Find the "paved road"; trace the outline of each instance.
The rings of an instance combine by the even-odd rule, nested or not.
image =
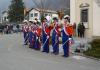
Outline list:
[[[11,35],[0,35],[0,70],[100,70],[100,62],[98,61],[83,57],[75,55],[71,55],[69,58],[65,58],[61,57],[62,53],[59,53],[61,54],[56,56],[54,55],[49,53],[49,54],[38,52],[40,51],[37,51],[30,49],[26,46],[23,45],[23,39],[21,34],[13,34]]]

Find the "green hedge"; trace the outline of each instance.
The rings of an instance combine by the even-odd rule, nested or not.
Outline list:
[[[92,48],[83,53],[86,55],[91,56],[96,58],[100,58],[100,39],[95,39],[90,43],[92,47]]]

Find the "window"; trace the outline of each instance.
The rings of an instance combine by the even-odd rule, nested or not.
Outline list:
[[[33,13],[31,13],[30,16],[33,17]]]
[[[83,9],[85,10],[81,10],[81,22],[88,22],[88,9]]]
[[[48,15],[46,12],[45,17]]]
[[[6,21],[6,17],[4,17],[4,21]]]
[[[10,19],[8,17],[5,18]]]
[[[38,15],[38,13],[34,13],[34,17],[37,17]]]
[[[49,16],[52,16],[50,13]]]

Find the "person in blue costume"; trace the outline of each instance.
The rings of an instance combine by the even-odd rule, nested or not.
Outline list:
[[[40,28],[38,24],[36,23],[38,22],[35,22],[35,50],[40,50],[40,45],[41,47],[40,42],[41,30],[41,26]]]
[[[32,29],[31,42],[31,47],[32,49],[36,49],[36,32],[37,26],[35,22],[33,22]]]
[[[30,42],[29,48],[35,49],[36,47],[36,27],[37,27],[35,23],[36,22],[32,22],[31,26],[28,28],[30,28],[29,32],[30,31],[29,37],[30,35],[29,39],[29,43]]]
[[[34,25],[32,21],[28,22],[30,23],[29,30],[29,48],[34,48],[32,47],[33,45],[33,31],[32,33],[33,27]]]
[[[46,20],[47,21],[46,17],[42,23],[42,38],[43,48],[42,52],[50,53],[49,52],[49,43],[50,35],[51,27],[47,25],[47,24]]]
[[[24,45],[27,45],[28,43],[28,36],[29,38],[28,33],[29,26],[28,28],[28,23],[29,22],[25,21],[23,27],[22,26],[24,37]]]
[[[52,44],[53,50],[53,54],[58,55],[59,53],[59,37],[61,36],[60,27],[58,23],[58,19],[56,17],[52,19],[55,21],[53,22],[54,26],[52,33]]]
[[[69,35],[67,31],[68,22],[68,18],[70,17],[64,17],[64,22],[62,32],[62,42],[63,50],[64,54],[63,57],[69,57]]]

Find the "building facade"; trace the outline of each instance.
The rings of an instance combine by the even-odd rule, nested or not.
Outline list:
[[[33,8],[30,10],[29,11],[25,17],[25,21],[26,20],[32,21],[35,20],[36,17],[39,21],[41,18],[41,10],[36,8]],[[43,12],[45,17],[48,16],[50,16],[52,18],[53,17],[57,17],[58,19],[58,15],[56,11],[46,10]]]
[[[1,23],[5,23],[9,22],[8,18],[8,14],[7,11],[3,11],[5,12],[2,12],[1,21]]]
[[[100,27],[100,18],[99,20],[100,16],[100,0],[70,0],[70,15],[71,23],[77,22],[75,23],[80,24],[78,23],[83,22],[85,26],[86,29],[85,34],[86,39],[87,38],[100,37],[100,29],[99,31]]]

